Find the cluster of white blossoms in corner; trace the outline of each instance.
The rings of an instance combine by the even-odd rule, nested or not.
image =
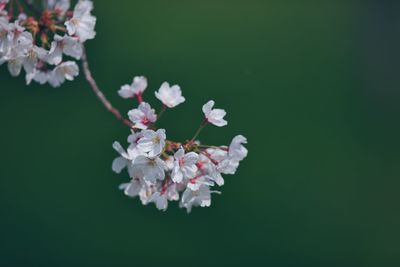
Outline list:
[[[94,30],[96,22],[96,18],[91,13],[93,6],[92,0],[79,0],[72,11],[70,8],[70,0],[44,0],[40,10],[28,10],[29,5],[28,0],[25,7],[27,11],[23,12],[21,3],[17,14],[14,11],[15,9],[13,1],[5,0],[0,0],[0,64],[7,63],[8,69],[12,76],[19,76],[22,70],[25,70],[26,83],[29,84],[33,81],[43,84],[48,83],[54,87],[58,87],[67,80],[73,80],[79,73],[79,68],[76,61],[81,58],[83,51],[82,45],[86,40],[93,39],[96,34]],[[9,12],[5,10],[9,4]]]
[[[128,144],[127,149],[123,148],[119,142],[114,142],[113,147],[120,155],[112,162],[112,168],[117,174],[126,169],[130,178],[129,182],[121,184],[120,187],[128,197],[139,197],[143,205],[154,203],[159,210],[166,210],[170,201],[179,201],[179,205],[190,212],[193,206],[207,207],[211,205],[211,194],[220,192],[212,189],[215,186],[221,186],[225,183],[222,175],[235,174],[240,162],[247,156],[248,151],[243,145],[247,143],[246,138],[241,135],[234,137],[229,146],[215,146],[203,145],[196,139],[201,130],[209,123],[219,127],[225,126],[228,122],[224,119],[226,112],[222,109],[214,109],[214,101],[210,101],[203,106],[204,120],[193,138],[183,143],[167,140],[166,129],[156,129],[157,118],[168,108],[173,108],[185,101],[181,89],[178,85],[171,86],[166,81],[154,95],[164,104],[158,116],[149,103],[143,101],[143,94],[147,87],[147,79],[142,76],[134,78],[132,84],[122,86],[118,93],[122,98],[136,98],[139,103],[138,107],[129,111],[128,116],[134,126],[127,140]]]

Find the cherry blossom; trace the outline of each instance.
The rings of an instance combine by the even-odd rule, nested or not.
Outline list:
[[[166,185],[162,186],[161,190],[157,191],[153,194],[152,195],[150,199],[150,202],[154,202],[157,208],[157,209],[165,211],[167,209],[168,205],[168,201],[175,201],[179,200],[179,194],[176,188],[176,184],[169,186]]]
[[[165,176],[164,168],[165,164],[160,158],[149,158],[145,156],[141,155],[137,157],[136,157],[133,163],[132,170],[132,174],[134,177],[138,177],[151,184],[155,184],[157,180],[164,180]]]
[[[155,114],[155,110],[151,108],[151,107],[148,103],[144,102],[142,102],[138,107],[137,109],[134,109],[128,112],[128,116],[130,120],[134,123],[136,128],[143,129],[147,129],[150,124],[155,122],[157,118],[157,115]]]
[[[94,29],[96,22],[96,18],[90,13],[93,9],[93,2],[88,0],[80,0],[75,7],[73,13],[73,17],[69,20],[64,23],[67,28],[68,34],[72,36],[76,36],[79,38],[80,42],[84,42],[95,37],[96,33]]]
[[[194,152],[190,152],[186,154],[185,153],[183,148],[180,148],[174,155],[175,161],[171,176],[172,180],[176,183],[178,183],[182,182],[184,178],[192,178],[196,176],[197,169],[196,162],[197,164],[199,158],[198,154]]]
[[[220,127],[225,126],[227,125],[227,121],[223,119],[226,114],[225,110],[221,109],[213,109],[213,107],[215,103],[213,100],[211,100],[205,104],[202,109],[208,122],[216,126]]]
[[[147,87],[147,80],[148,79],[143,76],[136,76],[138,77],[134,77],[132,84],[130,85],[127,84],[122,86],[118,93],[121,97],[126,99],[128,98],[141,97],[141,96]]]
[[[52,72],[49,78],[48,82],[54,87],[59,87],[65,80],[69,80],[70,81],[74,80],[74,77],[78,76],[79,72],[79,68],[77,64],[75,62],[71,61],[67,61],[67,62],[62,63],[55,68]]]
[[[128,172],[128,173],[132,174],[132,170],[133,162],[134,161],[136,157],[140,155],[137,150],[129,149],[125,151],[119,142],[113,142],[113,147],[120,155],[119,157],[115,158],[112,164],[112,170],[117,173],[121,173],[121,171],[125,168],[127,168]]]
[[[182,198],[180,203],[181,207],[182,207],[186,208],[188,213],[190,212],[193,206],[208,207],[211,205],[211,193],[220,193],[217,191],[211,191],[208,185],[201,185],[198,190],[194,191],[189,188],[186,189],[182,195]]]
[[[55,10],[58,14],[62,16],[67,12],[70,7],[70,0],[45,0],[44,3],[45,8],[51,10]]]
[[[152,130],[146,130],[142,131],[142,136],[137,143],[137,145],[138,149],[144,153],[146,153],[149,157],[153,158],[160,155],[163,150],[165,146],[165,142],[166,136],[165,131],[164,129],[160,129],[156,131],[156,132]]]
[[[158,92],[155,92],[155,96],[166,106],[169,108],[173,108],[182,103],[186,100],[185,99],[182,95],[181,88],[177,85],[170,86],[168,82],[164,82],[161,86]]]
[[[63,57],[63,53],[66,55],[70,56],[78,60],[81,58],[83,52],[81,43],[79,42],[77,38],[66,35],[62,37],[59,35],[55,35],[54,40],[51,45],[50,51],[48,52],[48,56],[46,60],[49,64],[56,65],[60,64],[62,61]]]

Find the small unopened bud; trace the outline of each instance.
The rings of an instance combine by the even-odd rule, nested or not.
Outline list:
[[[23,26],[27,28],[28,30],[34,34],[37,34],[40,30],[38,21],[33,17],[28,17],[23,24]]]
[[[40,38],[43,45],[47,45],[48,43],[48,37],[46,33],[41,33]]]

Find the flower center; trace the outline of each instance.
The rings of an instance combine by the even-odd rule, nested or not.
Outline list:
[[[146,125],[150,124],[150,122],[147,117],[146,117],[142,119],[142,124]]]
[[[72,24],[75,24],[73,25],[78,26],[80,23],[81,22],[77,19],[74,18],[70,20]]]
[[[159,136],[156,136],[152,139],[153,143],[158,144],[160,144],[160,140],[161,141]]]
[[[32,50],[29,50],[27,57],[32,60],[35,60],[37,57],[36,53]]]
[[[149,161],[147,163],[148,166],[154,167],[156,164],[155,160],[149,159]]]

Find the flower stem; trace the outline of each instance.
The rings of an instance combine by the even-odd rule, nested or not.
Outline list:
[[[193,144],[195,140],[198,136],[202,130],[208,123],[207,119],[204,119],[202,123],[200,125],[198,129],[195,134],[189,142],[189,144]]]
[[[105,96],[98,86],[94,78],[93,78],[90,70],[86,52],[85,48],[83,45],[82,64],[83,70],[86,79],[90,85],[92,90],[108,111],[112,113],[116,119],[120,121],[124,124],[132,129],[134,129],[134,124],[130,121],[122,116],[118,109],[114,108],[112,104],[110,102]]]
[[[163,114],[166,110],[167,109],[166,105],[163,105],[161,110],[157,117],[158,120]]]
[[[142,94],[139,94],[135,95],[136,98],[139,105],[143,102]]]

